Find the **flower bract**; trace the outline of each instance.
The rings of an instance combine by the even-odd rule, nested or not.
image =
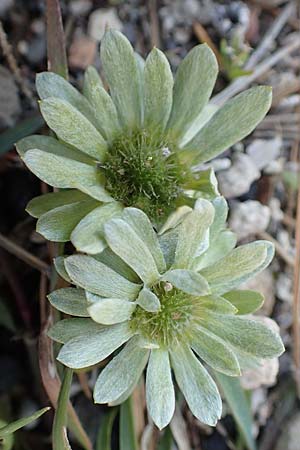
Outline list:
[[[273,245],[266,241],[258,241],[235,248],[236,242],[235,235],[225,228],[227,205],[220,196],[213,201],[198,199],[193,208],[183,206],[173,213],[157,233],[145,213],[133,207],[125,208],[119,217],[110,219],[104,226],[104,237],[108,247],[97,256],[78,254],[57,261],[59,272],[76,286],[55,291],[48,296],[53,306],[65,313],[76,317],[59,321],[50,331],[50,337],[64,344],[57,359],[67,366],[77,369],[93,366],[113,354],[113,358],[100,373],[94,389],[94,398],[97,403],[119,404],[129,397],[146,367],[146,400],[149,413],[159,428],[165,427],[173,416],[175,404],[174,380],[182,392],[192,413],[205,424],[215,425],[221,414],[221,398],[210,371],[215,370],[230,376],[239,376],[243,368],[256,366],[263,358],[272,358],[282,353],[283,346],[279,335],[247,315],[257,310],[264,299],[258,292],[238,290],[239,285],[265,268],[273,258]]]
[[[160,50],[154,48],[145,61],[135,53],[126,37],[117,31],[110,30],[105,33],[101,46],[101,59],[104,75],[109,88],[107,93],[96,70],[92,67],[88,68],[84,78],[83,93],[78,92],[71,84],[56,74],[49,72],[38,74],[36,82],[37,90],[41,99],[40,108],[45,121],[56,136],[29,136],[18,142],[17,148],[27,167],[43,181],[60,190],[34,199],[29,203],[27,210],[33,216],[38,218],[37,230],[49,240],[64,242],[70,240],[78,250],[96,255],[105,248],[104,223],[110,218],[120,216],[124,207],[136,207],[144,210],[154,223],[161,223],[168,214],[177,207],[184,204],[192,206],[197,197],[214,198],[218,193],[212,170],[194,171],[194,167],[211,159],[250,133],[266,114],[271,103],[271,88],[264,86],[254,87],[238,95],[219,108],[208,104],[216,79],[218,70],[215,56],[207,45],[198,45],[191,50],[181,63],[174,79],[167,58]]]

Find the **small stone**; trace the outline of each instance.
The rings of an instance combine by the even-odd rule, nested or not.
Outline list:
[[[260,173],[256,166],[250,157],[246,154],[240,153],[234,154],[232,166],[227,171],[223,171],[218,174],[218,178],[220,191],[225,197],[230,198],[237,197],[242,195],[248,192],[252,183],[260,177]]]
[[[92,1],[90,0],[72,0],[74,1],[70,2],[70,12],[75,16],[81,16],[85,15],[91,10],[92,6]]]
[[[90,15],[88,25],[88,35],[93,39],[98,42],[102,39],[106,29],[106,27],[121,31],[123,26],[118,16],[115,8],[111,8],[107,9],[97,9]]]
[[[256,139],[247,147],[246,151],[259,170],[263,169],[279,157],[282,144],[282,140],[279,136],[272,139],[267,140],[261,139]]]
[[[231,160],[228,158],[217,158],[213,160],[212,160],[209,165],[213,168],[215,172],[229,169],[231,166]]]
[[[279,365],[278,358],[272,358],[263,360],[258,368],[245,370],[241,377],[241,384],[244,389],[256,389],[262,386],[273,386],[276,382],[277,375],[279,370]],[[279,333],[279,328],[275,321],[267,317],[253,316],[252,318],[268,327],[274,332]]]
[[[82,36],[75,38],[73,42],[70,47],[69,54],[69,64],[71,68],[85,69],[94,62],[96,54],[97,46],[97,42],[89,37],[82,35]]]
[[[276,294],[279,299],[290,304],[292,303],[293,295],[293,282],[291,274],[281,272],[278,277],[278,278],[276,282]]]
[[[254,200],[249,200],[244,202],[238,202],[233,205],[231,212],[229,223],[230,228],[236,233],[239,239],[243,239],[249,236],[254,235],[258,233],[266,230],[270,221],[271,214],[268,206],[263,205],[259,202]]]
[[[13,6],[14,0],[1,0],[0,5],[0,16],[1,18],[5,16],[11,7]]]

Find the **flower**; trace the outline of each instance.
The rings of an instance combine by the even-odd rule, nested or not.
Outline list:
[[[203,363],[229,376],[240,376],[242,368],[255,366],[263,359],[281,355],[283,346],[279,335],[261,323],[244,316],[257,310],[264,299],[258,292],[235,290],[239,285],[265,268],[273,257],[273,245],[266,241],[259,241],[235,248],[236,240],[234,234],[225,229],[227,206],[225,200],[219,197],[212,202],[201,199],[197,200],[194,209],[182,207],[173,214],[159,232],[155,232],[148,217],[140,210],[132,207],[124,209],[121,217],[109,220],[103,228],[108,247],[96,257],[87,255],[73,255],[65,258],[63,264],[66,275],[77,287],[58,290],[50,294],[49,299],[52,305],[65,313],[81,317],[65,319],[55,324],[50,331],[50,337],[64,344],[58,356],[60,362],[74,369],[86,368],[100,362],[122,347],[101,372],[95,386],[94,397],[96,403],[119,404],[129,397],[146,367],[146,398],[148,410],[156,425],[161,429],[169,423],[174,412],[175,399],[172,372],[193,414],[204,423],[215,425],[221,414],[221,399],[216,385]]]
[[[133,206],[144,210],[154,223],[161,223],[168,213],[184,203],[193,206],[194,199],[200,196],[214,197],[218,193],[212,169],[195,173],[193,167],[211,159],[250,133],[266,114],[271,104],[271,88],[264,86],[252,88],[236,96],[219,109],[214,105],[207,105],[215,83],[218,70],[215,56],[207,45],[199,45],[193,48],[180,64],[174,81],[167,57],[155,47],[145,61],[135,53],[126,37],[117,31],[108,30],[103,38],[101,48],[101,60],[106,81],[110,89],[107,93],[97,72],[92,66],[85,73],[82,95],[63,78],[49,71],[37,75],[36,85],[39,96],[41,113],[56,137],[34,135],[21,140],[16,147],[28,168],[43,181],[62,191],[47,194],[36,198],[29,203],[27,211],[33,216],[39,218],[36,229],[49,240],[65,242],[71,239],[77,250],[93,254],[99,253],[104,247],[103,226],[108,218],[120,215],[123,207]]]

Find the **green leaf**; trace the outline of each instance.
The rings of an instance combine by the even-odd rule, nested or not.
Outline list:
[[[52,326],[48,332],[48,336],[55,341],[64,344],[69,341],[79,336],[84,336],[98,332],[106,328],[90,319],[82,318],[71,318],[58,321]]]
[[[164,131],[169,118],[172,106],[173,88],[173,77],[169,63],[163,52],[154,47],[146,59],[144,71],[144,123],[146,127],[153,126],[162,131]]]
[[[39,130],[43,126],[44,122],[43,118],[39,114],[24,120],[0,134],[0,155],[5,153],[14,147],[15,143],[26,136]]]
[[[53,450],[71,450],[67,436],[67,419],[68,405],[71,386],[72,382],[73,372],[72,370],[66,368],[64,371],[63,379],[58,397],[57,406],[54,418],[52,432],[52,440]]]
[[[209,227],[213,220],[214,214],[214,210],[210,202],[206,200],[197,201],[198,207],[199,208],[194,210],[185,218],[180,226],[178,233],[178,238],[175,255],[175,260],[172,268],[179,268],[188,269],[192,266],[194,258],[197,256],[197,251],[206,238],[206,234]]]
[[[89,317],[89,314],[87,310],[87,303],[85,294],[83,290],[76,288],[64,288],[51,292],[48,296],[49,301],[53,307],[66,314],[82,317]]]
[[[83,252],[91,254],[99,254],[107,245],[104,236],[104,224],[110,219],[121,214],[122,210],[122,205],[117,202],[112,202],[100,206],[94,209],[81,220],[71,233],[71,241],[77,250]]]
[[[159,273],[154,259],[151,252],[148,247],[146,242],[141,239],[132,227],[128,225],[128,223],[121,219],[113,219],[104,225],[105,235],[108,244],[112,250],[126,262],[139,276],[145,283],[154,284],[159,278]]]
[[[222,295],[226,299],[236,307],[238,311],[237,314],[239,315],[250,314],[260,309],[264,301],[264,296],[260,293],[255,291],[249,290],[234,290]]]
[[[198,298],[198,302],[197,306],[200,308],[204,308],[217,313],[222,314],[235,314],[237,313],[237,309],[227,300],[222,297],[215,295],[210,295]]]
[[[170,352],[171,356],[171,364],[174,370],[176,381],[186,400],[190,409],[194,416],[204,423],[213,426],[215,426],[218,420],[220,419],[222,410],[222,402],[216,384],[206,370],[198,360],[191,350],[187,347],[178,346],[178,347]]]
[[[136,208],[125,208],[123,213],[123,217],[126,222],[130,225],[141,239],[147,246],[153,257],[156,263],[159,272],[162,273],[166,270],[166,264],[164,258],[163,253],[160,247],[158,239],[150,220],[144,212]]]
[[[282,354],[284,350],[283,344],[279,334],[276,333],[258,321],[247,319],[243,317],[231,315],[222,315],[207,311],[203,316],[199,318],[199,323],[204,327],[244,353],[260,358],[271,358],[276,357]]]
[[[250,89],[236,96],[230,100],[213,115],[209,122],[202,127],[199,132],[183,149],[182,157],[194,164],[207,161],[213,158],[237,142],[241,140],[253,131],[256,126],[264,117],[271,106],[272,94],[271,88],[266,86],[258,86]]]
[[[99,73],[97,69],[93,66],[89,65],[91,66],[88,66],[84,74],[83,87],[83,95],[91,102],[92,100],[90,87],[93,85],[99,85],[103,87],[103,83]]]
[[[55,258],[54,258],[53,262],[56,270],[60,277],[69,283],[71,283],[71,280],[69,276],[66,271],[64,261],[66,257],[67,256],[59,256]]]
[[[129,341],[121,352],[116,356],[112,360],[101,372],[97,380],[94,391],[94,399],[95,403],[110,403],[118,399],[122,395],[129,390],[133,390],[138,382],[147,363],[149,354],[149,350],[137,346],[136,339],[134,338]]]
[[[133,50],[127,38],[121,33],[115,30],[107,30],[103,38],[101,44],[101,59],[106,80],[109,86],[111,95],[118,112],[121,123],[127,128],[134,129],[140,125],[141,121],[141,88],[139,80],[138,64]]]
[[[4,438],[0,438],[0,442],[1,450],[12,450],[14,445],[14,436],[13,434],[9,434]],[[7,425],[7,422],[3,420],[0,419],[0,428],[2,428]]]
[[[36,230],[48,240],[59,242],[67,242],[70,238],[72,231],[85,215],[97,207],[98,203],[96,200],[91,199],[87,201],[82,201],[58,207],[47,212],[41,216],[37,222]]]
[[[71,279],[79,286],[102,297],[117,298],[124,298],[130,300],[135,300],[140,289],[140,285],[138,285],[129,281],[107,266],[92,257],[83,255],[74,255],[69,257],[65,261],[65,267]]]
[[[204,277],[197,273],[191,270],[178,269],[174,269],[167,272],[161,277],[161,280],[168,281],[177,288],[189,294],[197,296],[201,296],[209,294],[210,289],[207,282]]]
[[[208,199],[213,199],[220,194],[218,190],[218,183],[213,168],[208,168],[210,169],[198,171],[183,184],[183,188],[187,190],[196,190],[195,196]]]
[[[91,122],[96,125],[95,117],[92,109],[89,103],[85,97],[75,88],[66,80],[62,77],[52,72],[43,72],[36,75],[36,87],[39,97],[43,100],[50,98],[57,98],[66,101],[76,109],[83,115]]]
[[[85,93],[93,109],[97,122],[97,127],[106,139],[111,140],[120,130],[120,126],[116,108],[110,96],[103,87],[102,83],[99,77],[96,77],[94,73],[95,68],[89,67],[87,70],[84,80],[84,85]]]
[[[253,420],[251,414],[250,406],[246,397],[245,393],[241,387],[239,379],[229,377],[225,375],[219,373],[215,373],[215,377],[223,392],[226,400],[236,421],[245,440],[246,445],[249,450],[256,450],[256,445],[254,440],[252,431],[253,427]]]
[[[127,299],[111,298],[101,298],[97,296],[98,298],[92,305],[88,307],[89,314],[94,321],[101,324],[108,325],[124,322],[129,320],[136,306],[135,303],[125,300]],[[91,296],[96,297],[94,294],[90,294]],[[88,300],[90,299],[88,295]]]
[[[83,335],[72,339],[65,344],[60,351],[57,358],[60,362],[70,368],[79,369],[88,367],[97,364],[109,356],[109,355],[132,337],[132,332],[129,328],[127,323],[123,323],[107,327],[97,332],[91,332],[87,335]]]
[[[121,405],[120,410],[120,423],[119,428],[120,426],[119,437],[119,444],[120,450],[138,450],[138,446],[134,424],[134,417],[132,409],[132,401],[130,397]]]
[[[197,326],[197,331],[193,335],[191,341],[191,346],[201,359],[214,369],[230,376],[240,376],[241,374],[239,363],[234,353],[225,342],[212,333],[200,326]]]
[[[140,306],[145,310],[149,312],[155,312],[159,311],[161,305],[160,304],[159,298],[150,290],[144,287],[140,292],[138,297],[136,301],[136,303]]]
[[[175,396],[168,351],[163,349],[153,349],[151,351],[147,369],[146,382],[146,402],[149,413],[155,424],[160,430],[169,424],[173,416],[175,409]]]
[[[26,210],[32,217],[38,218],[45,213],[58,207],[78,202],[80,201],[89,200],[89,196],[79,191],[74,189],[75,190],[64,190],[57,192],[52,192],[47,194],[41,195],[32,199],[27,205]]]
[[[94,165],[93,159],[89,156],[83,153],[79,150],[64,143],[50,136],[38,135],[32,135],[24,138],[17,142],[16,148],[22,159],[28,150],[38,149],[44,152],[52,154],[63,157],[90,165]]]
[[[59,188],[77,188],[82,191],[99,200],[104,202],[111,201],[111,197],[100,184],[101,184],[101,177],[97,168],[74,160],[52,154],[37,149],[33,149],[27,151],[23,159],[25,163],[34,174],[51,186]],[[94,187],[96,184],[96,191]]]
[[[267,267],[271,261],[274,255],[274,245],[268,241],[257,241],[252,243],[241,246],[235,249],[226,256],[211,266],[201,271],[201,274],[205,277],[209,284],[213,293],[221,294],[235,288],[244,282],[253,277]]]
[[[33,414],[27,417],[23,418],[20,419],[5,426],[0,428],[0,438],[6,437],[7,436],[35,421],[45,413],[51,409],[50,407],[46,407],[37,411]]]
[[[99,161],[103,161],[107,150],[107,145],[104,139],[100,133],[89,120],[70,104],[64,100],[53,98],[48,98],[40,102],[40,106],[41,112],[47,124],[62,140],[78,149]]]
[[[211,49],[206,44],[200,45],[193,48],[179,65],[175,78],[173,102],[172,110],[168,126],[172,134],[179,138],[183,136],[193,123],[210,98],[216,79],[218,71],[217,61]]]
[[[121,275],[125,278],[134,283],[139,283],[140,281],[138,276],[125,262],[108,247],[106,247],[101,253],[95,256],[96,259],[112,269]]]
[[[232,232],[228,230],[221,231],[216,237],[211,232],[211,227],[210,229],[210,244],[208,249],[194,261],[193,268],[194,270],[199,271],[214,264],[218,261],[223,258],[231,252],[234,248],[236,244],[237,240],[236,235]]]
[[[101,418],[101,422],[97,436],[96,446],[96,450],[112,450],[111,443],[112,430],[114,422],[115,419],[118,412],[118,408],[112,408]]]

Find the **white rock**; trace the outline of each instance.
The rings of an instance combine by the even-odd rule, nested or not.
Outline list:
[[[246,151],[253,161],[258,169],[261,170],[265,168],[269,164],[277,158],[279,157],[280,151],[282,144],[282,138],[278,136],[273,139],[266,140],[262,139],[256,139],[247,147]]]
[[[74,1],[70,2],[70,10],[73,15],[78,16],[85,15],[91,10],[92,6],[92,1],[90,0],[72,0]]]
[[[293,282],[291,274],[286,273],[282,272],[283,273],[280,273],[276,282],[276,294],[279,299],[283,301],[287,302],[291,304],[293,299]]]
[[[261,204],[260,202],[253,200],[249,200],[244,202],[238,202],[234,204],[232,209],[229,221],[229,225],[232,230],[236,233],[239,239],[242,239],[266,230],[270,221],[271,213],[269,207]]]
[[[4,17],[7,12],[8,12],[9,8],[11,8],[14,2],[14,0],[1,0],[0,3],[0,17]]]
[[[241,153],[237,153],[233,158],[233,163],[229,170],[220,172],[218,176],[220,191],[225,197],[230,198],[237,197],[244,194],[248,192],[252,183],[260,177],[260,173],[256,166],[250,157],[246,154]]]
[[[122,31],[122,23],[118,16],[115,8],[110,8],[108,9],[97,9],[90,15],[88,25],[88,35],[92,38],[99,42],[102,38],[104,34],[107,27],[117,30]]]
[[[270,199],[269,206],[271,212],[271,216],[274,221],[276,222],[280,222],[283,220],[284,216],[284,214],[281,208],[281,204],[279,199],[274,197]]]
[[[231,167],[231,160],[228,158],[216,158],[210,162],[209,166],[213,167],[213,168],[215,172],[228,169]]]

